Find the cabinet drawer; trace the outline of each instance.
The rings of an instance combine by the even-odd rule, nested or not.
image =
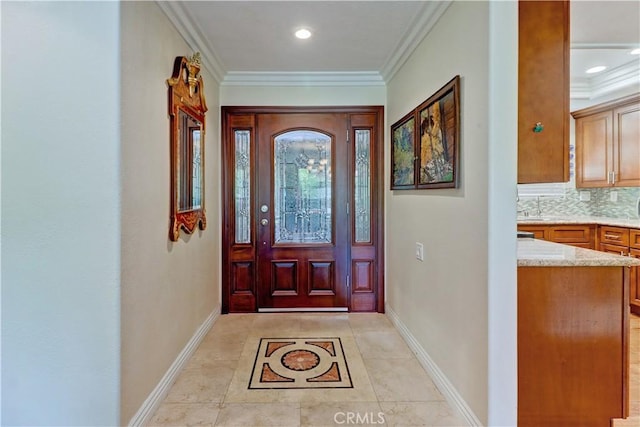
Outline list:
[[[592,240],[592,228],[588,225],[565,225],[561,226],[554,226],[549,229],[549,240],[559,243],[590,243]]]
[[[545,226],[526,226],[518,225],[516,230],[530,232],[534,234],[534,238],[537,239],[544,240],[548,240],[548,228]]]
[[[624,249],[627,249],[629,245],[629,229],[625,228],[605,226],[601,226],[599,235],[600,239],[600,243],[610,244],[622,246],[627,247]]]
[[[630,237],[629,240],[629,244],[630,248],[640,249],[640,230],[636,229],[630,229],[629,232]]]
[[[629,251],[628,247],[621,246],[601,243],[599,249],[601,252],[605,252],[614,254],[618,255],[627,256],[629,252]]]

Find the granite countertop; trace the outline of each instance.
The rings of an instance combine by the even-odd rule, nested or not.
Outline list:
[[[551,225],[574,224],[592,224],[612,226],[632,228],[640,229],[640,218],[630,219],[615,218],[591,216],[547,216],[543,215],[542,217],[518,217],[517,220],[518,225]]]
[[[547,241],[528,238],[519,238],[517,245],[517,265],[520,267],[545,267],[578,266],[640,266],[640,259],[612,254],[593,250],[580,248]]]

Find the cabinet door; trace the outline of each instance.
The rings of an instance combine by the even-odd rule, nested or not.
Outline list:
[[[518,225],[517,228],[519,230],[533,233],[535,239],[545,240],[549,240],[548,231],[549,231],[548,227],[544,226],[528,225]]]
[[[630,253],[628,247],[608,244],[601,243],[599,249],[600,251],[622,256],[626,256]]]
[[[593,187],[607,187],[611,185],[611,173],[613,169],[613,143],[612,114],[609,110],[576,119],[575,125],[576,141],[576,187],[582,188]]]
[[[518,112],[518,183],[565,182],[569,180],[569,139],[568,135],[569,117],[569,1],[519,1],[519,89]],[[538,122],[544,127],[540,132],[533,131]]]
[[[614,126],[613,133],[614,137],[613,152],[615,167],[614,185],[622,187],[640,186],[640,104],[636,103],[615,109],[613,114],[614,120]]]
[[[630,301],[631,311],[636,314],[640,315],[640,267],[631,267],[630,278]],[[640,250],[636,249],[630,249],[630,256],[640,259]]]
[[[632,248],[640,250],[640,229],[630,229],[629,231],[630,235],[629,242],[629,246]]]

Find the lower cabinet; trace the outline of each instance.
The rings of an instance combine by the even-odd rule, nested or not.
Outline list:
[[[595,225],[583,224],[575,225],[518,225],[518,230],[530,232],[534,233],[534,238],[590,249],[595,249]]]
[[[640,230],[621,227],[583,224],[569,225],[559,225],[519,224],[517,228],[521,231],[527,231],[533,233],[535,238],[573,246],[597,250],[618,255],[635,257],[640,259]],[[640,267],[631,267],[629,288],[630,292],[630,307],[632,313],[640,315]]]
[[[631,267],[630,284],[630,302],[631,312],[637,315],[640,315],[640,267]],[[630,249],[630,256],[640,259],[640,249]]]
[[[630,294],[631,312],[640,316],[640,267],[632,268],[630,284]],[[640,259],[640,229],[630,229],[629,247],[629,256]]]
[[[628,414],[628,354],[629,349],[628,312],[624,303],[629,269],[625,267],[518,267],[518,427],[601,427],[610,426],[611,418],[626,418]]]
[[[598,237],[600,251],[611,253],[623,256],[628,256],[640,258],[640,230],[621,227],[604,226],[600,226]],[[640,276],[639,267],[631,267],[629,291],[630,297],[630,308],[632,313],[640,315]]]

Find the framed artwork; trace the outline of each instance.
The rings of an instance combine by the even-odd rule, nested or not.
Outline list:
[[[417,108],[417,113],[419,122],[418,143],[417,188],[457,188],[458,180],[459,136],[459,75],[449,82]]]
[[[460,85],[460,76],[456,76],[415,109],[391,126],[392,151],[391,156],[392,166],[391,189],[414,189],[457,188],[459,179],[460,123],[459,117],[460,103],[459,99]]]
[[[416,159],[416,120],[415,111],[408,114],[392,125],[391,130],[392,147],[391,154],[392,167],[391,170],[391,189],[412,189],[416,187],[416,175],[415,171]]]

